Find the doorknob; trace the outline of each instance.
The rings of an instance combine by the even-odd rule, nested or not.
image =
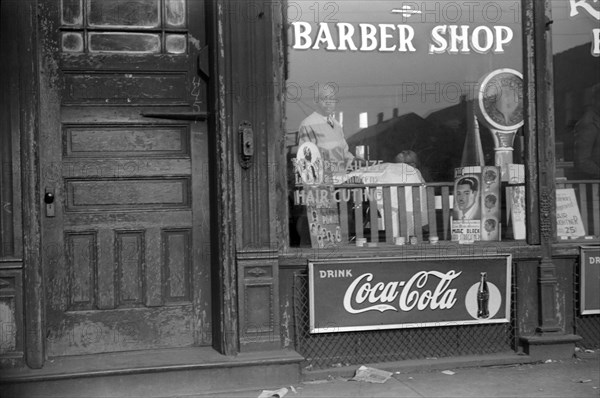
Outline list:
[[[55,196],[54,198],[54,193],[48,190],[47,189],[44,198],[44,202],[47,204],[51,204],[54,202]]]
[[[46,213],[46,217],[54,217],[55,215],[55,209],[54,204],[55,198],[54,189],[48,188],[46,188],[44,196],[45,209]]]

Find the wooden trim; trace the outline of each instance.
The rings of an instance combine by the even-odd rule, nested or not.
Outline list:
[[[536,117],[537,127],[538,176],[539,228],[542,258],[538,266],[538,286],[539,324],[536,330],[537,334],[546,334],[550,335],[563,332],[565,326],[558,315],[560,310],[557,305],[559,292],[557,272],[552,259],[552,244],[556,236],[555,161],[554,157],[555,149],[554,109],[553,94],[553,70],[550,2],[546,0],[536,0],[534,6],[534,37],[535,53],[534,60],[537,73],[535,80],[537,113]]]
[[[514,260],[539,260],[541,256],[540,245],[527,245],[519,241],[505,241],[501,242],[489,241],[482,241],[467,245],[446,241],[433,245],[426,243],[420,243],[416,245],[406,245],[400,246],[388,244],[381,244],[374,248],[364,247],[356,247],[353,243],[331,248],[317,250],[310,248],[292,248],[285,252],[279,252],[279,268],[298,265],[306,266],[308,260],[346,258],[396,257],[427,257],[440,260],[450,256],[463,256],[467,257],[503,254],[510,254]]]
[[[20,130],[22,195],[24,284],[23,289],[24,299],[25,351],[25,359],[28,366],[32,368],[41,368],[44,363],[44,320],[43,316],[44,288],[41,257],[41,217],[40,210],[39,155],[37,149],[37,145],[39,134],[39,125],[38,106],[39,100],[37,42],[38,34],[36,20],[37,13],[36,1],[30,0],[18,1],[19,11],[18,16],[20,30],[31,33],[18,36],[19,45],[20,71],[21,121]]]
[[[269,7],[271,11],[271,39],[273,51],[273,68],[272,72],[274,87],[269,92],[273,94],[272,105],[273,110],[271,120],[272,126],[268,130],[270,134],[269,138],[270,146],[269,162],[272,166],[269,171],[269,180],[275,183],[269,185],[274,205],[270,206],[273,212],[270,217],[273,221],[271,235],[271,241],[278,242],[278,248],[281,250],[289,245],[289,216],[287,174],[288,166],[286,152],[285,110],[286,86],[286,61],[287,47],[286,0],[277,7]]]
[[[227,0],[207,1],[207,26],[210,51],[211,79],[208,92],[209,113],[210,147],[210,161],[214,168],[210,192],[213,217],[211,219],[211,244],[213,248],[212,267],[213,335],[213,347],[224,355],[235,355],[239,350],[239,328],[237,314],[237,281],[235,255],[236,241],[234,167],[234,142],[236,130],[233,126],[231,92],[232,88],[231,41],[231,29],[235,21],[229,20],[231,16],[224,12],[228,8]]]
[[[281,40],[281,34],[274,31],[275,25],[282,24],[282,16],[271,14],[279,8],[266,3],[256,9],[257,14],[243,16],[230,10],[238,6],[226,0],[208,1],[209,31],[212,36],[211,49],[212,80],[209,91],[210,115],[212,134],[211,152],[214,169],[214,185],[211,189],[213,210],[216,220],[212,227],[213,244],[215,256],[212,277],[214,312],[213,346],[223,354],[234,355],[239,351],[245,333],[240,330],[245,304],[243,278],[236,264],[236,250],[242,251],[282,245],[280,238],[287,235],[287,217],[281,221],[279,211],[286,206],[285,174],[280,175],[281,167],[280,163],[284,157],[284,137],[279,129],[283,126],[283,108],[282,97],[283,83],[281,67],[276,60],[284,49],[274,42]],[[239,127],[244,121],[253,128],[254,154],[246,168],[241,166]],[[277,264],[273,272],[277,275]]]
[[[238,252],[239,313],[240,331],[240,351],[273,350],[281,348],[280,335],[279,278],[278,255],[277,250],[252,250]],[[260,292],[269,291],[266,301],[264,296],[252,294],[252,292]],[[261,307],[261,311],[255,310]]]
[[[539,230],[538,187],[538,173],[537,136],[538,134],[536,120],[537,107],[536,100],[536,84],[537,72],[535,59],[536,55],[534,21],[535,17],[534,6],[534,2],[526,1],[522,3],[523,33],[523,52],[524,84],[525,88],[524,99],[525,107],[524,111],[525,115],[524,130],[525,134],[526,168],[527,193],[526,198],[527,215],[526,219],[527,241],[530,244],[540,244]]]
[[[540,243],[553,241],[556,235],[555,186],[555,161],[554,157],[555,149],[554,105],[553,94],[553,69],[550,2],[546,0],[536,0],[535,5],[534,27],[535,53],[535,65],[537,72],[535,80],[537,112],[536,119],[538,128],[537,141],[538,165],[538,187]],[[552,253],[545,253],[549,258]]]
[[[277,130],[282,118],[276,109],[279,105],[273,92],[279,79],[276,73],[275,54],[276,48],[272,30],[273,18],[272,13],[279,7],[273,7],[268,3],[257,4],[249,13],[226,12],[232,17],[230,45],[231,67],[231,84],[229,93],[232,100],[232,118],[235,137],[233,143],[237,217],[237,249],[242,250],[278,246],[277,242],[278,236],[274,234],[276,217],[280,215],[273,212],[277,205],[276,187],[271,175],[276,168],[275,163],[283,153],[278,147],[283,143],[283,134]],[[243,163],[240,155],[242,143],[237,128],[245,123],[252,127],[254,144],[254,154],[250,160]],[[237,3],[229,3],[230,10],[239,7]]]
[[[20,208],[15,207],[21,203],[20,180],[20,151],[18,147],[19,131],[19,83],[18,79],[19,69],[19,57],[15,56],[18,52],[18,44],[11,40],[3,40],[1,47],[2,52],[0,56],[3,61],[0,67],[0,71],[2,75],[0,121],[0,246],[0,258],[21,258],[21,250],[17,250],[15,240],[19,235],[15,229],[19,226],[20,221],[15,218],[20,212]],[[18,30],[18,21],[14,17],[17,6],[15,2],[2,2],[2,6],[0,26],[2,37],[15,37]]]

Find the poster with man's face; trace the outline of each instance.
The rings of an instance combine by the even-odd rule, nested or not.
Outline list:
[[[500,240],[500,206],[501,202],[500,193],[500,169],[494,166],[456,168],[455,172],[454,195],[452,222],[452,241]]]
[[[476,174],[467,174],[456,179],[454,193],[454,211],[453,220],[479,220],[481,217],[481,210],[479,205],[481,200],[481,196],[480,189],[481,185],[480,180],[480,175]]]

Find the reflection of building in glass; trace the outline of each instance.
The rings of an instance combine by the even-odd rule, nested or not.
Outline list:
[[[450,181],[454,179],[454,168],[461,166],[461,160],[467,129],[472,128],[468,122],[469,114],[468,109],[472,109],[472,102],[464,99],[455,105],[441,109],[430,114],[425,119],[414,113],[398,115],[396,109],[392,118],[385,120],[380,116],[378,123],[361,130],[347,140],[352,150],[358,145],[368,145],[372,159],[377,159],[386,162],[391,162],[399,151],[406,149],[413,150],[419,156],[420,162],[419,168],[426,181]],[[480,132],[481,140],[487,165],[494,165],[494,144],[490,133],[484,126],[480,126]],[[520,158],[515,157],[515,162]]]
[[[590,56],[590,42],[554,55],[554,75],[561,77],[554,80],[554,92],[555,114],[557,174],[558,177],[564,176],[571,179],[577,179],[583,177],[577,175],[574,169],[574,127],[592,101],[592,89],[595,85],[600,84],[600,71],[598,58]]]

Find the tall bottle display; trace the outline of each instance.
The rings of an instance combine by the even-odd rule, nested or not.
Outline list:
[[[489,317],[489,290],[487,282],[487,272],[481,272],[480,276],[480,280],[477,293],[477,317],[481,319],[485,319]]]
[[[483,151],[480,135],[479,126],[474,108],[474,101],[467,101],[467,129],[461,160],[460,167],[478,166],[482,167],[485,165],[485,161]]]
[[[475,109],[475,101],[469,101],[467,108],[467,128],[461,161],[461,167],[455,169],[454,201],[451,224],[452,240],[460,242],[469,242],[482,240],[489,241],[500,240],[500,168],[495,166],[486,166],[481,141],[478,122]]]

